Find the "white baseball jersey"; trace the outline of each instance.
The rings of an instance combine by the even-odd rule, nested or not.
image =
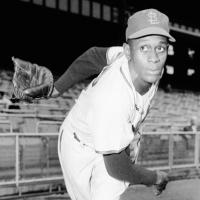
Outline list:
[[[137,140],[139,139],[137,133],[138,128],[140,124],[146,116],[149,108],[150,102],[157,88],[157,84],[153,85],[149,91],[145,95],[141,96],[134,88],[130,75],[128,66],[128,62],[122,51],[122,47],[117,49],[112,48],[108,51],[107,56],[108,63],[113,63],[110,65],[106,66],[98,77],[91,82],[87,88],[83,90],[69,114],[67,118],[78,133],[79,139],[93,148],[97,152],[104,154],[119,152],[128,146],[137,135]],[[138,152],[136,148],[136,153]]]
[[[130,183],[113,178],[108,173],[105,164],[103,154],[106,154],[119,152],[125,148],[131,143],[131,157],[137,157],[139,147],[140,135],[137,130],[140,124],[144,119],[147,113],[151,101],[157,88],[157,84],[153,85],[145,95],[141,96],[135,89],[132,83],[128,66],[128,62],[123,53],[123,47],[113,47],[108,50],[107,57],[107,63],[111,65],[106,66],[98,77],[92,81],[86,89],[82,91],[75,104],[62,124],[59,136],[58,149],[59,158],[67,190],[72,200],[119,200],[121,195],[127,188]]]

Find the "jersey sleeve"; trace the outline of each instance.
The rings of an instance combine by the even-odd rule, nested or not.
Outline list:
[[[61,94],[67,90],[72,86],[77,83],[86,79],[94,75],[98,75],[101,71],[103,67],[107,65],[106,54],[108,48],[106,47],[92,47],[85,52],[74,61],[64,73],[55,83],[55,87],[58,91]]]
[[[119,46],[116,46],[112,47],[108,48],[108,49],[106,53],[107,64],[109,65],[113,63],[122,53],[123,51],[123,47]]]

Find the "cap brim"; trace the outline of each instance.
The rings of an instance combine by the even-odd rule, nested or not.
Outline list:
[[[174,42],[176,41],[174,37],[173,37],[166,31],[165,30],[158,27],[150,27],[143,29],[137,32],[136,32],[128,37],[127,39],[134,39],[145,36],[150,35],[161,35],[166,37],[170,40],[168,41]]]

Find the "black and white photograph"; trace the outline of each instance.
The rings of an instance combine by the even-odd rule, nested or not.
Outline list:
[[[1,32],[0,37],[1,51],[0,74],[0,200],[200,200],[200,195],[200,15],[198,1],[188,1],[178,2],[170,0],[166,1],[110,0],[0,0],[0,18]]]

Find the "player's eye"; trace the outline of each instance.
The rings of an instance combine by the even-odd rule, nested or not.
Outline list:
[[[162,53],[166,51],[167,51],[167,46],[161,45],[162,46],[157,46],[156,49],[157,54],[158,53]]]
[[[147,45],[142,45],[140,48],[140,49],[142,52],[146,52],[150,50],[150,47]]]

